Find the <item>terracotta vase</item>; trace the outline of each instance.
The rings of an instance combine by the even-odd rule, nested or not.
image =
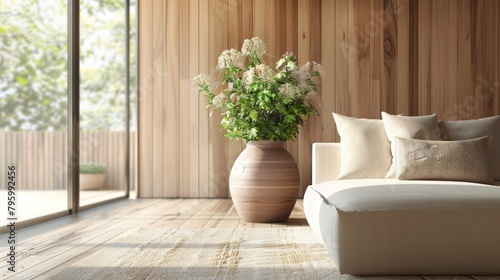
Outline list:
[[[245,221],[254,223],[279,222],[283,222],[288,219],[293,209],[297,199],[300,183],[300,177],[297,165],[293,158],[284,147],[285,141],[251,141],[239,156],[235,162],[231,171],[229,184],[232,199],[235,207],[241,219]]]

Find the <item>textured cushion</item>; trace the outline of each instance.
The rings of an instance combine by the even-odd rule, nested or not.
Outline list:
[[[489,184],[493,183],[493,178],[490,165],[488,159],[488,136],[484,137],[459,141],[438,141],[395,138],[395,163],[396,178],[407,180],[450,180],[476,182]]]
[[[341,162],[340,171],[337,179],[383,178],[384,178],[391,164],[390,143],[387,138],[382,120],[368,119],[360,119],[341,115],[333,113],[338,132],[341,138]]]
[[[386,133],[388,138],[391,143],[391,150],[393,163],[390,168],[385,178],[395,178],[394,157],[394,153],[395,137],[399,137],[409,139],[434,140],[441,140],[439,127],[436,114],[424,116],[403,116],[391,115],[385,112],[382,112],[382,117],[384,124]]]
[[[441,130],[441,136],[443,140],[462,140],[475,138],[483,136],[488,136],[488,150],[492,166],[492,173],[495,180],[500,180],[500,116],[496,116],[492,117],[484,118],[476,120],[452,121],[443,121],[438,123]]]

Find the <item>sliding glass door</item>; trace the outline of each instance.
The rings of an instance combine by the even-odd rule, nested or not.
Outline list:
[[[126,61],[125,4],[124,0],[80,0],[80,146],[80,205],[82,206],[125,195],[126,183],[127,126],[127,92]]]
[[[46,219],[70,214],[94,204],[128,196],[129,174],[129,147],[133,146],[129,139],[129,67],[130,63],[128,13],[129,0],[0,0],[0,110],[0,208],[5,210],[0,213],[3,222],[7,219],[7,203],[13,206],[18,223],[28,221],[26,225]],[[98,175],[91,179],[80,177],[80,173]]]
[[[22,1],[12,0],[1,0],[0,5],[0,87],[0,206],[2,216],[7,214],[7,199],[20,222],[60,212],[67,214],[68,206],[67,191],[68,187],[67,158],[67,109],[68,105],[67,82],[68,59],[67,55],[68,41],[67,27],[68,23],[67,4],[66,0],[26,0]]]

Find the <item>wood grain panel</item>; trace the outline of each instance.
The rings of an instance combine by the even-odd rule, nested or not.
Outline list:
[[[164,77],[166,84],[163,88],[163,105],[165,109],[164,114],[165,120],[163,130],[163,135],[165,152],[163,154],[163,170],[164,174],[163,181],[163,185],[158,187],[163,189],[163,197],[179,197],[180,193],[179,178],[179,140],[178,136],[180,131],[179,126],[179,109],[180,87],[179,70],[180,60],[179,41],[180,31],[179,33],[180,20],[179,9],[181,0],[168,0],[167,5],[164,6],[165,14],[164,29],[166,33],[164,44],[166,46],[164,55],[165,77]]]
[[[191,138],[191,131],[190,126],[191,122],[190,117],[190,89],[191,85],[190,70],[190,36],[188,36],[190,29],[190,2],[186,0],[180,1],[179,14],[184,16],[179,17],[180,21],[179,32],[179,76],[180,80],[179,91],[179,137],[178,135],[179,148],[179,197],[190,197],[190,189],[187,187],[180,187],[181,186],[190,186],[190,164],[191,154],[190,150],[191,146],[191,141],[186,141]]]
[[[199,114],[199,188],[199,197],[209,197],[209,167],[210,163],[209,160],[209,133],[210,125],[208,111],[206,107],[207,99],[206,97],[200,95],[199,98],[198,108]],[[199,38],[199,69],[200,73],[209,74],[213,68],[209,57],[209,0],[199,0],[199,25],[200,29]]]
[[[495,53],[495,60],[494,58],[495,66],[495,72],[494,85],[493,83],[494,90],[495,110],[494,115],[500,115],[500,36],[497,34],[500,34],[500,5],[499,1],[495,1],[495,25],[494,23],[495,31],[494,30],[495,38],[495,43],[494,47]]]
[[[352,14],[353,16],[349,18],[349,26],[354,26],[349,33],[349,41],[352,48],[353,52],[349,54],[349,93],[352,112],[352,116],[365,118],[369,118],[370,110],[369,99],[370,93],[370,82],[369,78],[370,62],[370,35],[365,31],[365,27],[369,24],[370,16],[370,2],[362,0],[351,0],[349,7],[353,9]]]
[[[432,26],[431,31],[431,71],[431,75],[432,79],[431,84],[431,113],[437,113],[439,119],[444,115],[444,110],[446,91],[445,87],[447,78],[446,73],[447,44],[446,35],[448,16],[448,0],[442,1],[431,1],[431,22]]]
[[[199,176],[200,171],[199,164],[199,154],[200,136],[199,129],[200,125],[199,118],[199,97],[194,87],[191,86],[189,90],[189,152],[189,197],[199,197],[199,184],[200,186]],[[199,49],[200,19],[199,0],[190,0],[189,5],[189,77],[195,77],[200,73],[199,62]]]
[[[224,136],[224,132],[220,130],[220,126],[221,118],[220,113],[216,112],[210,117],[209,144],[209,197],[228,197],[228,185],[229,171],[227,170],[228,154],[228,139]],[[216,65],[219,56],[223,50],[227,49],[228,45],[228,11],[227,0],[217,0],[209,2],[209,65]],[[217,92],[223,88],[220,86],[217,90]]]
[[[370,19],[367,26],[364,31],[369,35],[370,39],[369,43],[370,53],[370,63],[369,78],[370,94],[369,99],[370,113],[369,117],[375,119],[381,119],[381,109],[380,105],[381,95],[381,74],[383,58],[380,54],[383,47],[381,44],[383,40],[383,24],[381,11],[383,11],[382,4],[382,0],[370,0]]]
[[[396,100],[396,81],[397,73],[397,45],[398,41],[396,11],[395,2],[388,0],[383,0],[384,12],[384,24],[383,47],[384,67],[382,73],[381,110],[393,114],[397,113]]]
[[[457,68],[458,72],[457,81],[458,86],[457,97],[457,102],[456,106],[452,105],[451,111],[451,115],[456,114],[459,120],[469,119],[471,116],[469,108],[465,103],[471,98],[472,87],[471,80],[472,75],[471,68],[472,63],[471,52],[471,0],[459,0],[458,2],[457,13],[458,23],[457,29],[461,31],[457,35],[458,39],[457,48]]]
[[[458,116],[454,112],[453,108],[458,102],[458,51],[458,1],[448,1],[448,18],[447,27],[444,31],[446,36],[447,44],[447,49],[445,50],[446,58],[446,88],[444,100],[444,111],[443,115],[439,116],[441,120],[457,120]]]
[[[335,20],[336,16],[335,7],[335,2],[326,0],[327,1],[322,1],[321,19],[322,21],[321,25],[322,37],[321,43],[322,49],[322,63],[324,67],[325,75],[321,83],[322,93],[322,99],[320,115],[322,122],[322,141],[329,142],[334,142],[336,139],[336,127],[332,117],[332,112],[335,112],[335,92],[335,52],[331,50],[335,50]]]
[[[431,114],[431,40],[431,0],[419,0],[418,3],[418,56],[419,60],[418,69],[418,115],[424,115]]]
[[[348,4],[347,0],[339,0],[335,1],[336,7],[335,6],[336,15],[335,22],[336,20],[335,39],[335,52],[336,62],[335,66],[336,86],[336,103],[335,105],[337,113],[344,114],[349,114],[347,101],[348,85],[348,61],[349,45],[347,40],[348,24]]]
[[[253,8],[253,36],[256,36],[260,38],[265,42],[267,50],[267,55],[263,57],[263,62],[269,65],[273,65],[276,60],[275,45],[276,35],[275,31],[276,17],[276,0],[253,0],[254,7]]]
[[[393,11],[396,15],[397,25],[397,48],[396,53],[397,57],[396,68],[396,86],[395,93],[397,102],[396,107],[397,114],[409,115],[410,111],[409,107],[410,103],[410,92],[409,85],[410,87],[409,72],[409,38],[410,34],[409,25],[409,1],[408,0],[395,2],[395,7],[393,7]]]
[[[138,117],[139,135],[139,185],[138,196],[143,197],[153,197],[153,174],[152,126],[152,92],[153,81],[155,77],[153,70],[152,47],[152,11],[153,7],[149,1],[139,1],[138,5],[139,17],[138,22],[139,26],[138,39],[140,43],[138,50],[139,55],[138,60],[138,109],[139,113]]]
[[[205,97],[195,94],[190,84],[191,79],[199,73],[214,74],[218,56],[226,48],[240,48],[243,39],[258,36],[265,40],[269,55],[264,62],[271,64],[287,50],[298,55],[301,64],[307,61],[317,61],[323,64],[326,74],[320,87],[321,105],[319,117],[310,118],[295,141],[288,141],[286,147],[298,164],[302,176],[300,197],[310,181],[311,157],[310,145],[317,141],[339,141],[330,112],[359,117],[380,118],[380,111],[410,115],[438,114],[438,118],[447,120],[476,118],[500,113],[499,80],[499,4],[493,0],[445,0],[441,1],[419,0],[313,0],[191,0],[183,2],[179,0],[154,0],[139,2],[139,140],[140,196],[185,197],[227,197],[229,171],[234,160],[245,146],[243,142],[228,141],[220,130],[220,117],[215,113],[210,119]],[[159,17],[162,22],[158,27],[153,24]],[[155,8],[159,2],[165,7],[159,10]],[[159,88],[163,91],[159,98],[156,94]],[[157,36],[163,36],[160,44]]]
[[[152,33],[153,44],[152,48],[153,62],[153,70],[156,76],[153,80],[152,105],[152,155],[163,155],[164,138],[164,100],[163,83],[164,79],[158,75],[165,72],[164,63],[167,59],[164,56],[164,45],[166,38],[165,22],[166,18],[164,15],[165,5],[167,5],[167,1],[159,0],[153,0]],[[164,166],[163,157],[156,156],[152,158],[153,179],[153,197],[163,197]],[[169,81],[165,80],[165,87]]]

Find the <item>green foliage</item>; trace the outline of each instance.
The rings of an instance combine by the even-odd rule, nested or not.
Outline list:
[[[104,164],[92,163],[81,163],[79,167],[79,170],[80,174],[94,174],[105,173],[107,168],[106,167]]]
[[[65,130],[67,126],[67,69],[68,63],[67,0],[0,0],[0,17],[4,20],[0,21],[0,130]],[[124,0],[94,0],[80,2],[80,72],[80,99],[81,105],[80,121],[82,130],[122,130],[125,122],[125,93],[124,4]],[[131,87],[135,86],[135,71],[131,71]],[[135,55],[131,55],[131,70],[135,64]],[[131,37],[135,36],[135,29],[131,28]],[[135,45],[131,43],[131,52],[135,52]],[[135,20],[133,11],[131,21]]]
[[[218,69],[221,73],[222,84],[227,86],[219,93],[215,95],[213,86],[208,75],[201,75],[195,78],[194,86],[198,88],[199,93],[205,94],[209,98],[208,106],[212,106],[213,110],[222,110],[222,117],[221,127],[226,130],[226,137],[241,139],[246,142],[256,140],[271,140],[275,141],[290,140],[296,137],[299,132],[299,128],[307,117],[318,114],[315,103],[316,89],[316,83],[321,77],[323,73],[321,65],[308,62],[299,68],[296,57],[286,52],[281,59],[277,61],[274,70],[262,63],[261,57],[266,51],[260,38],[253,38],[245,41],[241,52],[233,49],[224,51],[219,58]]]

